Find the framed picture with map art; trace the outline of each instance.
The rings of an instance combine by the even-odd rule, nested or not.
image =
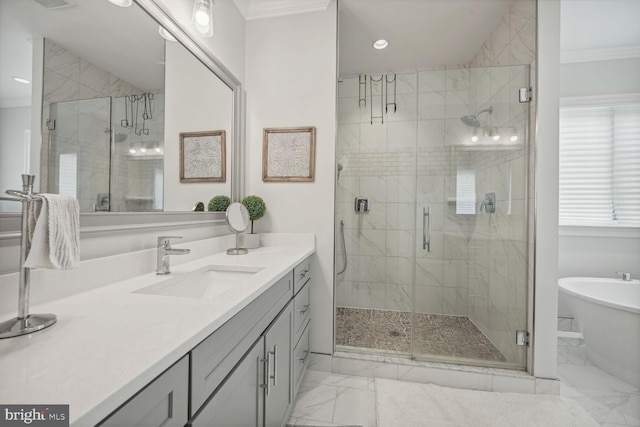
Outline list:
[[[225,130],[218,130],[216,131],[186,132],[180,134],[180,182],[186,183],[195,182],[226,182],[226,153]]]
[[[263,175],[263,181],[307,182],[314,181],[315,155],[315,141],[316,127],[293,127],[291,128],[263,128],[263,159],[262,163]]]

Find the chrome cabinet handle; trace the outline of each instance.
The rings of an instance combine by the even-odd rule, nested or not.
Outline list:
[[[270,357],[271,353],[269,351],[267,354],[267,358],[258,357],[258,361],[262,363],[266,363],[266,379],[265,384],[261,384],[260,387],[266,389],[266,395],[269,396],[270,392],[270,386],[269,379],[271,378],[270,369]]]
[[[274,358],[273,371],[273,375],[268,378],[274,379],[273,380],[273,386],[277,386],[277,345],[274,345],[274,350],[273,352],[269,352],[269,355],[273,354]]]
[[[308,269],[304,270],[304,271],[300,273],[300,280],[305,279],[303,278],[307,278],[306,277],[310,271],[310,269]]]
[[[303,355],[304,356],[298,359],[300,363],[305,364],[309,354],[309,350],[304,350]]]
[[[423,250],[426,250],[427,252],[431,252],[431,208],[430,206],[426,208],[423,207]]]

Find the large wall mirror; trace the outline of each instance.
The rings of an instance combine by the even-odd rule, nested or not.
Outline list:
[[[104,224],[107,214],[118,213],[118,222],[139,222],[141,213],[191,211],[194,205],[220,194],[236,199],[239,194],[238,146],[239,128],[239,82],[175,21],[158,1],[140,0],[127,7],[117,7],[105,0],[75,0],[71,2],[42,2],[38,0],[3,0],[0,4],[0,190],[21,189],[21,173],[36,174],[36,191],[71,194],[79,200],[84,219],[98,214]],[[186,161],[202,176],[202,163],[213,163],[218,174],[215,180],[181,180],[182,167]],[[19,203],[0,201],[0,220],[12,217],[21,207]],[[189,139],[187,160],[181,161],[181,134],[199,133],[216,135]],[[174,35],[172,42],[161,36],[160,27]],[[16,81],[13,77],[25,79],[28,83]]]

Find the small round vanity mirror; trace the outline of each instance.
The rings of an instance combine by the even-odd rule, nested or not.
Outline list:
[[[231,255],[239,255],[248,253],[248,249],[239,247],[239,233],[244,232],[247,228],[249,224],[249,213],[246,207],[240,203],[237,202],[230,204],[226,211],[226,221],[229,227],[236,235],[236,247],[227,249],[227,253]]]

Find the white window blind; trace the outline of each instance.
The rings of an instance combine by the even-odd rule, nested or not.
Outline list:
[[[561,225],[611,225],[640,226],[640,105],[608,105],[591,107],[563,107],[560,112],[559,187],[559,219]]]

